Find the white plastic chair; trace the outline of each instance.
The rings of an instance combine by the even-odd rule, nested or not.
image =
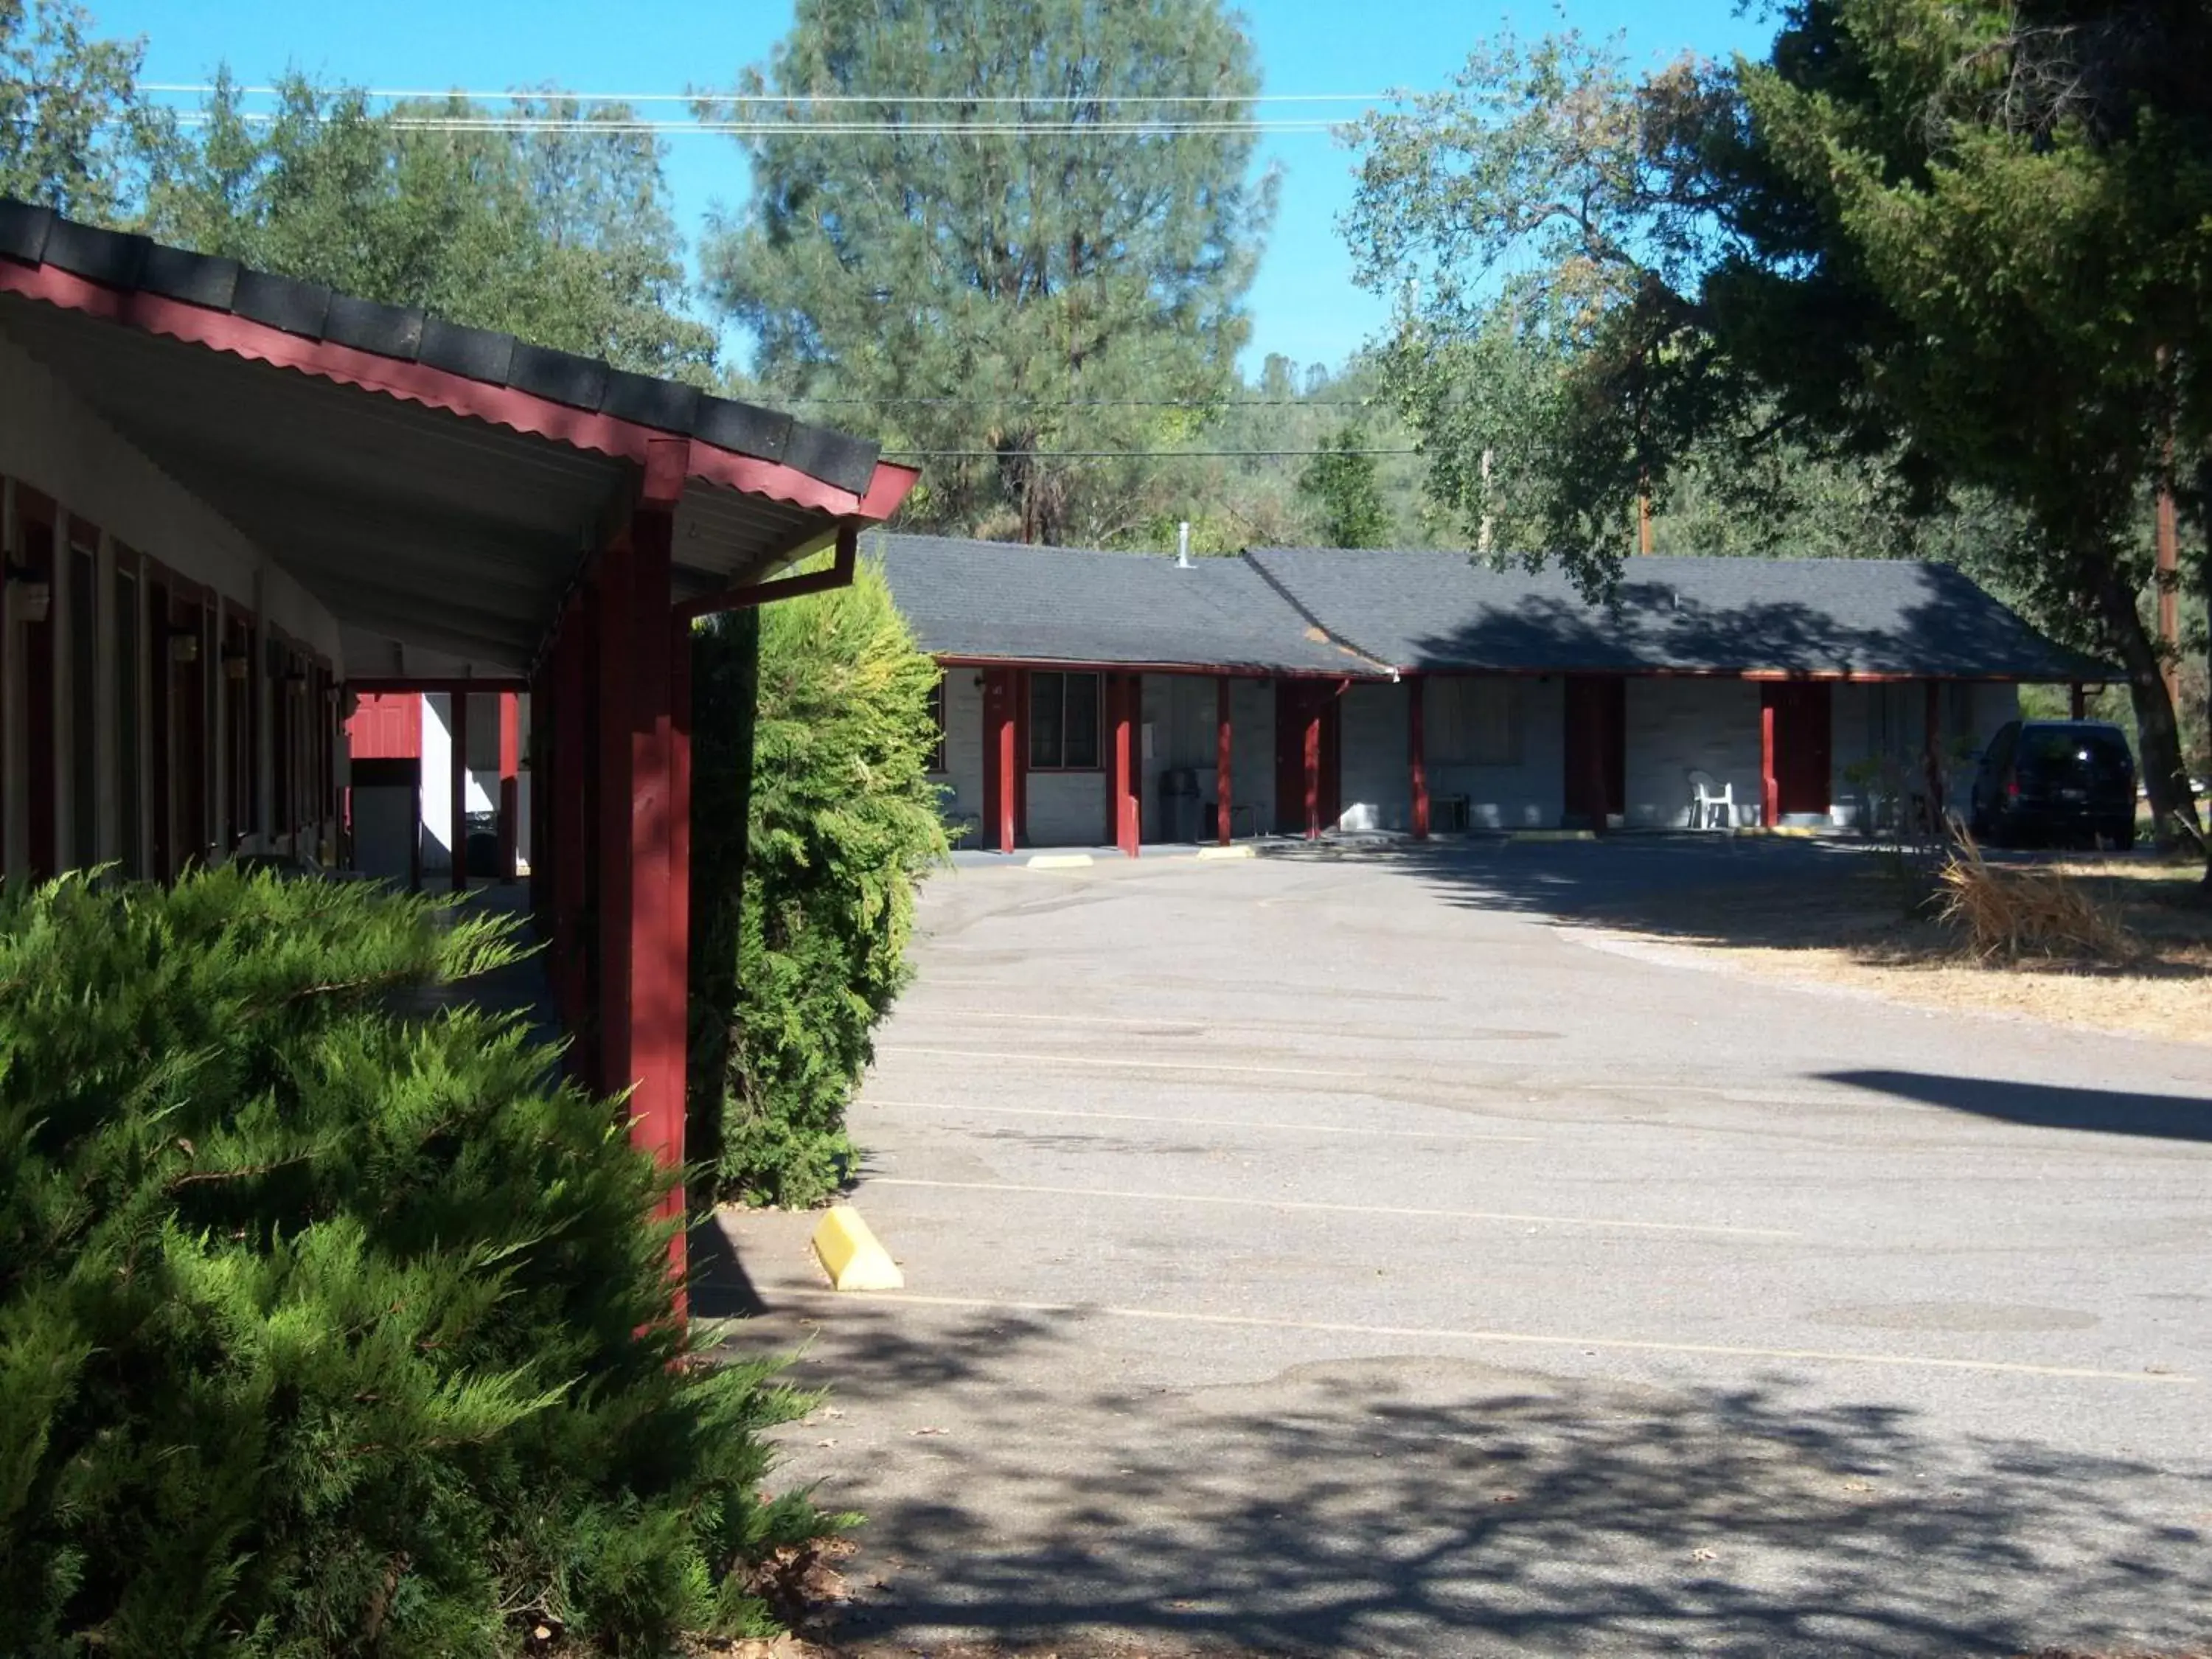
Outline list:
[[[1735,805],[1733,797],[1733,783],[1719,784],[1710,774],[1699,769],[1692,769],[1687,775],[1694,793],[1693,829],[1733,829],[1735,820]]]

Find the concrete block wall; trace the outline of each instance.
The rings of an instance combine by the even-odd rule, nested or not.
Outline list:
[[[945,671],[945,770],[932,775],[942,787],[945,810],[956,846],[981,845],[981,827],[985,812],[983,704],[980,669],[953,665]]]
[[[1096,847],[1109,842],[1106,818],[1107,775],[1102,769],[1085,771],[1031,771],[1028,775],[1027,818],[1030,844],[1037,847]]]
[[[1556,827],[1564,811],[1565,686],[1558,676],[1516,679],[1512,687],[1519,740],[1516,757],[1508,763],[1477,764],[1439,762],[1432,757],[1427,769],[1432,803],[1454,795],[1468,799],[1469,826],[1478,830],[1513,830]],[[1443,678],[1431,680],[1431,695]]]
[[[1273,679],[1238,678],[1231,682],[1232,773],[1230,792],[1237,835],[1272,832],[1275,816],[1275,688]],[[1200,779],[1208,802],[1215,799],[1207,778]]]
[[[1346,830],[1405,831],[1411,828],[1411,781],[1408,743],[1409,696],[1404,684],[1361,682],[1352,684],[1340,699],[1340,827]]]
[[[1734,679],[1631,678],[1626,688],[1626,744],[1625,818],[1631,828],[1687,827],[1692,822],[1694,798],[1688,773],[1694,769],[1709,773],[1718,784],[1732,786],[1738,823],[1753,823],[1762,793],[1761,699],[1757,684]]]

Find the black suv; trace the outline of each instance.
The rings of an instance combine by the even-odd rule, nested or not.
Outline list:
[[[2135,839],[2136,799],[2135,767],[2126,738],[2119,727],[2105,722],[2055,721],[2009,722],[1997,732],[1983,755],[1972,788],[1970,826],[1977,837],[1999,847],[2058,842],[2129,848]]]

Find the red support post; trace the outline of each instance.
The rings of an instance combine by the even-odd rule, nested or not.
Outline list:
[[[519,781],[519,693],[503,690],[498,694],[500,770],[499,829],[499,857],[501,880],[510,884],[516,878],[520,801]]]
[[[582,1024],[587,1004],[581,924],[586,887],[586,815],[593,782],[586,775],[586,744],[584,669],[586,623],[581,605],[573,599],[564,608],[553,645],[550,775],[535,780],[536,787],[547,794],[551,846],[551,956],[558,1009],[564,1029],[574,1034]]]
[[[1106,676],[1106,691],[1111,754],[1109,773],[1109,829],[1115,846],[1127,857],[1137,857],[1139,852],[1141,827],[1136,751],[1141,679],[1135,674]]]
[[[1233,821],[1231,799],[1231,780],[1233,750],[1231,716],[1231,679],[1223,675],[1216,679],[1217,749],[1217,789],[1216,830],[1218,842],[1225,846],[1233,840]]]
[[[449,694],[450,781],[449,821],[452,890],[459,894],[466,890],[467,877],[467,765],[469,699],[466,692],[458,688]]]
[[[1309,697],[1303,710],[1302,743],[1304,804],[1305,837],[1310,840],[1317,840],[1322,834],[1321,819],[1322,716],[1319,700]]]
[[[1924,762],[1929,810],[1929,834],[1932,836],[1941,833],[1944,825],[1945,782],[1942,755],[1942,683],[1932,679],[1925,682],[1924,720]]]
[[[1761,746],[1761,822],[1764,828],[1772,830],[1778,826],[1779,816],[1779,797],[1776,737],[1776,708],[1771,695],[1764,695],[1761,701],[1760,717]]]
[[[675,853],[689,841],[675,832],[677,741],[671,640],[672,522],[687,440],[658,441],[627,535],[608,551],[599,604],[599,883],[601,1086],[610,1093],[629,1090],[632,1139],[672,1171],[684,1164],[688,980],[688,914],[676,909]],[[681,1225],[684,1202],[680,1183],[663,1200],[659,1218],[677,1224],[669,1246],[679,1307],[687,1254]]]
[[[983,696],[985,780],[984,784],[984,826],[986,844],[1002,853],[1011,854],[1017,847],[1022,772],[1015,707],[1013,670],[985,670]]]
[[[1425,679],[1418,674],[1406,678],[1408,698],[1408,732],[1412,834],[1415,840],[1427,840],[1431,832],[1431,801],[1425,761]]]

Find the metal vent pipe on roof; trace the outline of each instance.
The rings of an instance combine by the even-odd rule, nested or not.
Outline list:
[[[1189,549],[1190,526],[1188,520],[1179,522],[1178,532],[1176,564],[1179,568],[1190,568]]]

